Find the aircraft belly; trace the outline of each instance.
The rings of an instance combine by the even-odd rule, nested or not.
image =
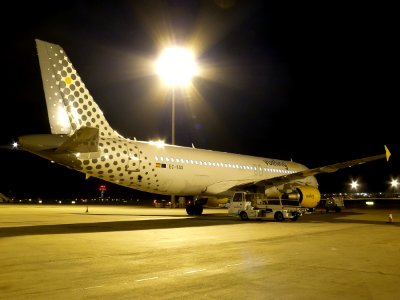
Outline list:
[[[201,193],[205,189],[205,185],[190,179],[184,177],[184,176],[180,177],[171,175],[169,177],[161,179],[160,182],[159,190],[165,192],[169,194],[182,195],[197,195]]]
[[[159,170],[156,173],[158,180],[158,191],[163,192],[170,194],[181,195],[197,195],[203,192],[209,182],[209,175],[194,175],[190,176],[182,170],[157,169]]]

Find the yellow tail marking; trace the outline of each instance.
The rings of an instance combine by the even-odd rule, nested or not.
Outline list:
[[[86,174],[85,178],[86,180],[92,176],[90,174]]]
[[[386,145],[384,145],[386,154],[386,158],[388,162],[389,160],[389,156],[390,158],[391,154],[389,150]]]

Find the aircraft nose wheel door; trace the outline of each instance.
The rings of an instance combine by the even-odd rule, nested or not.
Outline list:
[[[140,159],[139,150],[137,146],[129,145],[128,148],[128,163],[126,167],[126,170],[132,172],[139,172],[140,170]]]

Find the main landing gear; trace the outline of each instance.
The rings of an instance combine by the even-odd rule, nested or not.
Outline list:
[[[203,211],[203,205],[198,203],[194,204],[188,204],[186,207],[186,211],[188,215],[201,215]]]

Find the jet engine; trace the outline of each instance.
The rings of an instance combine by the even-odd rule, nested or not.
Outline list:
[[[313,208],[317,206],[321,199],[321,195],[319,191],[316,187],[308,186],[297,186],[294,192],[289,194],[289,199],[293,199],[293,196],[297,196],[296,198],[299,202],[301,206],[301,207],[308,208]]]
[[[268,198],[279,198],[283,200],[287,203],[293,203],[294,205],[298,205],[305,208],[313,208],[317,206],[320,201],[321,197],[319,190],[315,187],[311,186],[298,186],[292,187],[289,191],[283,192],[277,189],[269,189],[267,192]],[[297,204],[294,202],[298,202]]]

